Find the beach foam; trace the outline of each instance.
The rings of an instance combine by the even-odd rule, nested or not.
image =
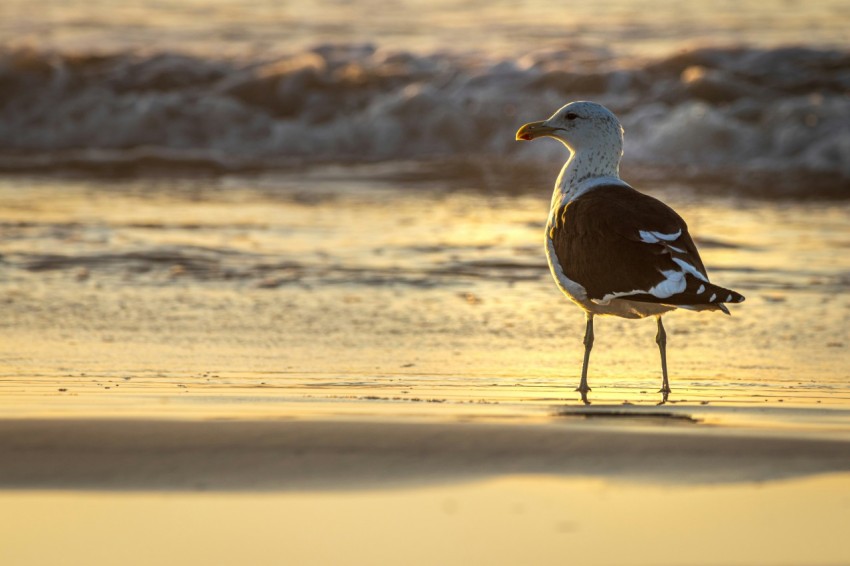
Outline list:
[[[677,167],[691,175],[767,175],[769,183],[784,175],[816,175],[820,182],[847,189],[850,184],[850,53],[818,48],[703,48],[660,59],[631,62],[580,49],[540,51],[515,60],[488,61],[471,55],[384,50],[370,45],[324,45],[272,59],[219,59],[170,52],[95,54],[50,51],[33,48],[0,48],[0,169],[35,170],[70,167],[97,170],[201,169],[216,172],[275,169],[307,164],[393,160],[450,159],[461,162],[551,164],[564,156],[558,144],[516,145],[512,134],[523,121],[544,118],[568,99],[596,99],[619,114],[627,132],[624,167]]]

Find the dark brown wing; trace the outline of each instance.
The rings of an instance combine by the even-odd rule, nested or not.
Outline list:
[[[701,258],[682,218],[663,202],[625,186],[607,185],[592,190],[559,209],[549,235],[553,242],[556,255],[566,276],[584,287],[590,299],[601,303],[616,298],[676,305],[712,305],[724,302],[738,302],[744,299],[739,294],[710,284]]]

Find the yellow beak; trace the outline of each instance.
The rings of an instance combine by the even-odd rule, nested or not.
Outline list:
[[[545,124],[545,121],[538,121],[525,124],[517,131],[515,139],[519,141],[530,141],[536,138],[549,135],[558,129]]]

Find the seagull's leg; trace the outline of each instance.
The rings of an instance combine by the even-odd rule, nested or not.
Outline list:
[[[666,332],[662,323],[662,318],[660,315],[656,317],[657,319],[657,330],[656,341],[659,347],[661,359],[662,371],[662,387],[660,392],[665,394],[665,402],[666,400],[666,396],[670,391],[668,376],[666,356]]]
[[[592,349],[594,339],[593,326],[593,315],[587,312],[586,317],[586,329],[583,344],[584,342],[585,349],[580,384],[576,391],[580,391],[584,396],[590,389],[587,383],[587,372],[589,363],[590,353]]]

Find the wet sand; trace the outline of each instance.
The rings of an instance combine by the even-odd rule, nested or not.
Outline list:
[[[244,561],[254,564],[486,564],[555,563],[566,560],[583,564],[843,564],[850,556],[843,534],[850,497],[850,439],[801,438],[760,430],[709,427],[659,413],[651,420],[610,417],[588,423],[558,422],[337,419],[260,421],[27,419],[0,421],[0,561],[18,566],[46,564],[228,564]]]
[[[581,359],[582,314],[558,294],[545,267],[540,242],[546,196],[526,194],[491,195],[459,190],[410,191],[362,180],[295,175],[289,178],[106,182],[41,179],[0,181],[0,332],[0,563],[18,565],[123,563],[472,564],[558,563],[565,555],[582,564],[841,564],[850,560],[842,532],[850,497],[850,386],[847,377],[847,258],[835,251],[846,245],[846,203],[770,203],[668,194],[698,237],[712,279],[743,292],[749,299],[729,317],[677,312],[667,317],[672,394],[662,406],[653,321],[599,320],[592,362],[590,406],[573,391]]]
[[[601,424],[544,423],[334,420],[250,421],[205,421],[36,419],[0,421],[0,488],[68,490],[314,490],[359,489],[462,481],[511,475],[536,475],[586,476],[670,484],[712,484],[768,481],[850,471],[850,439],[793,438],[750,431],[709,428],[680,423],[661,412],[653,424],[636,424],[628,419],[610,417]]]

